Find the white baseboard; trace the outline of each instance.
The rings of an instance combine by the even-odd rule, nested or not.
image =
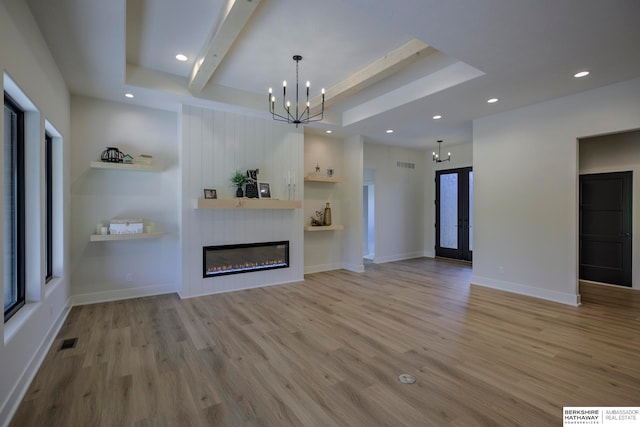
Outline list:
[[[429,258],[435,258],[436,256],[435,251],[433,250],[427,250],[429,251],[424,251],[423,256]]]
[[[81,294],[74,294],[70,299],[72,306],[84,305],[105,302],[136,298],[159,295],[173,293],[177,293],[177,288],[175,284],[171,283],[172,284],[164,284],[113,290],[96,292]]]
[[[471,284],[510,292],[542,299],[560,303],[573,306],[576,306],[580,305],[580,299],[579,295],[566,293],[524,285],[516,283],[498,280],[474,275],[471,279]]]
[[[362,273],[365,271],[363,262],[359,264],[343,264],[342,268],[346,270],[358,273]]]
[[[7,427],[15,414],[30,385],[38,371],[69,313],[71,308],[70,300],[52,324],[46,336],[29,362],[19,380],[15,385],[0,410],[0,418],[2,427]]]
[[[304,269],[304,274],[309,274],[327,271],[337,270],[343,268],[343,265],[340,263],[330,263],[332,264],[315,265],[309,266],[305,266]]]
[[[375,256],[373,262],[377,264],[389,262],[400,261],[409,259],[420,258],[424,256],[424,252],[409,252],[411,253],[397,254],[385,256]]]

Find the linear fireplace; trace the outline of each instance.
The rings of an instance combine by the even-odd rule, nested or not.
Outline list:
[[[279,241],[277,242],[271,242],[210,246],[203,247],[203,278],[272,269],[289,268],[289,241]]]

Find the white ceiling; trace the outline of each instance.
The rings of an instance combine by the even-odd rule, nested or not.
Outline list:
[[[26,0],[72,93],[174,110],[182,102],[267,117],[266,91],[271,85],[279,94],[282,80],[295,81],[294,53],[305,57],[300,63],[300,82],[312,81],[312,95],[345,79],[415,37],[438,50],[329,108],[327,123],[316,124],[313,128],[334,130],[334,135],[363,134],[368,141],[410,147],[431,149],[439,138],[450,144],[472,141],[472,119],[640,76],[640,0],[480,0],[473,2],[466,0],[261,0],[257,8],[201,94],[188,91],[188,81],[195,59],[224,15],[228,0]],[[575,71],[590,69],[591,75],[582,79],[572,78]],[[191,59],[184,64],[175,60],[176,53],[184,53]],[[485,103],[491,96],[501,99],[494,105]],[[124,99],[125,91],[137,95],[133,100]],[[434,114],[442,114],[442,120],[432,120]],[[383,132],[390,127],[396,131],[391,135]]]

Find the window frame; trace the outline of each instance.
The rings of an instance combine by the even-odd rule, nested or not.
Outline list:
[[[46,228],[45,233],[45,283],[48,283],[53,277],[53,137],[47,132],[45,132],[45,218],[46,216],[45,225]]]
[[[4,92],[4,107],[9,109],[16,117],[15,123],[16,127],[15,132],[12,132],[12,139],[11,143],[15,144],[16,154],[15,166],[16,182],[15,207],[16,211],[16,235],[15,248],[4,248],[4,251],[15,249],[16,255],[16,261],[15,270],[16,301],[4,310],[4,321],[5,323],[21,308],[25,305],[26,289],[26,235],[25,231],[26,211],[26,204],[25,189],[26,185],[25,166],[25,115],[23,110],[18,103],[13,100],[10,95]],[[4,126],[9,125],[5,122]]]

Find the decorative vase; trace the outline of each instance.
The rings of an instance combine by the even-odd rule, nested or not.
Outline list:
[[[327,202],[324,211],[324,225],[326,226],[330,226],[332,222],[331,214],[331,210],[330,203]]]
[[[236,193],[236,197],[241,198],[245,195],[244,194],[242,187],[237,187]]]
[[[108,148],[101,153],[101,161],[105,162],[118,163],[123,163],[124,154],[116,147],[106,147]]]

